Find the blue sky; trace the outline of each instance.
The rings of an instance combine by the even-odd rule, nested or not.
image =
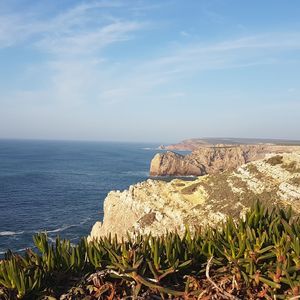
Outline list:
[[[0,2],[0,138],[60,139],[173,142],[192,137],[244,137],[300,139],[300,2],[292,0],[219,0],[161,1],[150,0],[70,1],[48,0],[42,1],[9,0]]]

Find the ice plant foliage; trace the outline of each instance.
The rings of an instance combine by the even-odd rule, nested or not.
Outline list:
[[[37,252],[28,249],[23,256],[8,251],[4,259],[0,263],[0,299],[55,299],[64,293],[61,299],[83,299],[88,295],[92,299],[110,299],[131,296],[136,299],[155,295],[162,298],[191,299],[269,299],[296,299],[300,294],[300,223],[298,218],[293,215],[291,210],[276,209],[270,210],[257,202],[242,220],[235,221],[230,218],[218,228],[199,228],[193,233],[187,228],[183,237],[174,231],[159,237],[137,234],[121,240],[111,235],[89,243],[83,238],[75,247],[68,241],[57,238],[55,243],[50,243],[43,232],[33,237]]]

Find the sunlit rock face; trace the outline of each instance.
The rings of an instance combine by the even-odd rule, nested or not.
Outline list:
[[[228,216],[235,218],[242,217],[257,198],[268,207],[279,205],[284,207],[291,206],[296,213],[300,213],[300,151],[295,153],[269,154],[264,159],[255,161],[238,167],[232,171],[225,171],[221,173],[198,177],[193,181],[188,181],[177,179],[168,182],[150,179],[144,182],[133,185],[123,192],[117,191],[110,192],[104,202],[104,218],[103,223],[97,222],[92,229],[89,240],[103,236],[109,233],[116,234],[120,237],[126,237],[126,232],[132,234],[139,232],[144,234],[151,233],[155,235],[160,235],[168,231],[184,232],[186,224],[192,229],[199,225],[203,226],[207,225],[216,226]]]
[[[300,150],[300,146],[292,146],[262,145],[213,145],[199,146],[190,154],[184,156],[170,151],[156,154],[151,162],[150,169],[150,176],[199,176],[207,174],[214,174],[234,169],[246,163],[264,158],[267,154],[272,153],[293,152]]]
[[[164,176],[168,175],[175,176],[200,176],[206,174],[205,169],[200,166],[196,163],[189,159],[186,159],[186,156],[185,156],[172,152],[169,151],[165,153],[159,153],[155,155],[151,162],[150,171],[150,176]]]

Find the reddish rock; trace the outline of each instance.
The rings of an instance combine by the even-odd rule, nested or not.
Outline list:
[[[288,146],[266,145],[217,145],[208,147],[206,144],[206,146],[198,147],[190,154],[184,156],[173,152],[168,151],[164,153],[160,153],[155,155],[151,162],[150,171],[150,176],[187,176],[191,175],[198,176],[209,174],[216,174],[216,173],[234,169],[237,167],[249,162],[264,158],[267,153],[275,153],[292,152],[300,149],[299,146]]]

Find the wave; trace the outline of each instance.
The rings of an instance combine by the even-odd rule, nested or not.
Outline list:
[[[79,225],[65,225],[67,226],[60,227],[56,229],[51,230],[43,229],[35,231],[35,233],[45,232],[48,233],[54,233],[61,232],[73,227],[77,227]]]
[[[15,250],[12,252],[17,253],[22,252],[28,249],[29,247],[25,248],[23,248]],[[0,255],[3,255],[7,253],[9,251],[7,250],[2,250],[4,251],[0,251]]]
[[[78,224],[82,225],[86,223],[92,219],[89,217],[86,218],[79,222],[81,223]]]
[[[64,226],[53,230],[46,230],[48,234],[49,233],[54,233],[61,232],[73,227],[75,227],[78,225],[66,225],[68,226]]]
[[[22,252],[28,249],[30,247],[26,248],[17,249],[15,252]]]
[[[56,233],[61,232],[74,227],[79,227],[89,222],[91,219],[92,218],[88,217],[86,218],[85,218],[77,224],[67,225],[57,228],[52,230],[42,229],[31,231],[26,231],[26,233],[29,233],[34,234],[42,232],[49,233]],[[5,236],[9,237],[10,236],[21,235],[25,233],[25,231],[0,231],[0,237],[5,237]],[[0,253],[1,255],[1,250]]]
[[[20,235],[24,233],[24,231],[20,231],[16,232],[12,231],[1,231],[0,234],[0,236],[9,236]]]
[[[44,229],[36,230],[35,233],[45,232],[46,233],[56,233],[61,232],[74,227],[80,227],[80,226],[85,224],[89,222],[91,219],[92,218],[88,217],[84,219],[77,224],[67,225],[51,230]]]

